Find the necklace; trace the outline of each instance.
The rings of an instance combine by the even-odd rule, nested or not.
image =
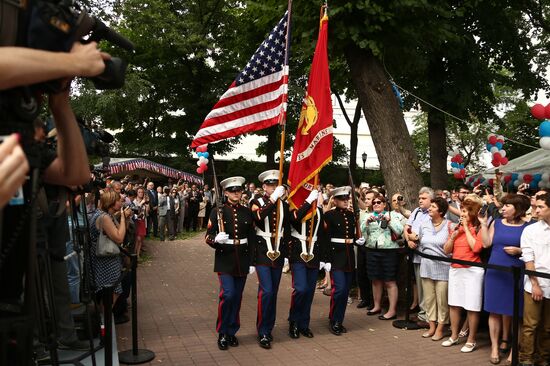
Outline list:
[[[434,227],[438,227],[442,224],[444,220],[441,220],[440,222],[436,224],[435,222],[434,224],[432,220],[432,222]]]

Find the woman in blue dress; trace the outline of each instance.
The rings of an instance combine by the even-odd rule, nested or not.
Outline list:
[[[529,207],[529,199],[525,195],[509,194],[502,199],[502,218],[496,219],[488,228],[486,216],[480,218],[483,243],[485,248],[492,247],[489,263],[509,267],[516,266],[520,267],[524,264],[519,258],[521,254],[520,242],[521,234],[528,223],[524,220],[525,214]],[[489,318],[489,327],[491,342],[491,351],[490,362],[495,365],[500,362],[500,354],[505,354],[509,351],[510,335],[510,327],[513,313],[514,295],[514,288],[513,273],[491,269],[487,269],[485,278],[484,301],[484,310],[490,313]],[[523,279],[514,285],[520,288],[518,293],[523,294]],[[523,297],[520,295],[520,314],[523,314]],[[502,336],[499,347],[499,336],[502,331]]]

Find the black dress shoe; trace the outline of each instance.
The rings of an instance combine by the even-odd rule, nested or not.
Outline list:
[[[366,308],[368,306],[368,302],[365,300],[361,300],[357,305],[356,307],[359,308]]]
[[[314,335],[310,329],[308,328],[304,329],[302,329],[298,332],[304,336],[308,338],[313,338],[314,336]]]
[[[261,347],[265,349],[270,349],[271,347],[271,342],[268,337],[267,335],[260,335],[258,338],[258,342],[260,346]]]
[[[396,315],[395,315],[391,317],[387,318],[383,315],[380,315],[378,318],[378,319],[383,320],[392,320],[396,319]]]
[[[288,333],[290,337],[291,338],[295,339],[299,338],[300,334],[297,326],[296,323],[291,321],[289,324],[289,329]]]
[[[342,334],[342,331],[340,327],[340,324],[336,322],[331,322],[329,326],[329,329],[332,334],[339,336]]]
[[[273,342],[273,337],[271,333],[269,333],[268,332],[267,337],[270,342]]]
[[[224,334],[219,334],[219,337],[217,343],[219,349],[222,350],[226,350],[228,349],[229,341],[229,336],[228,336]]]
[[[376,315],[381,313],[381,309],[377,311],[373,311],[371,310],[367,311],[367,315],[370,316]]]
[[[234,335],[230,336],[228,336],[229,338],[229,346],[233,347],[237,347],[239,344],[239,342],[236,336]]]

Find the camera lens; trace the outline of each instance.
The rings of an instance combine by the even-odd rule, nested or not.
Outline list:
[[[403,201],[403,199],[404,199],[402,195],[399,195],[397,198],[398,201]]]

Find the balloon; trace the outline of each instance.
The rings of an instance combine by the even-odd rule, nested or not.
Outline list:
[[[205,158],[209,158],[209,153],[208,152],[204,152],[203,155]]]
[[[538,188],[538,184],[539,182],[533,180],[529,185],[531,187],[529,188],[536,189]]]
[[[550,102],[545,108],[545,118],[550,119]]]
[[[199,166],[203,163],[202,162],[200,159],[196,162],[197,164],[197,166]]]
[[[208,159],[203,157],[203,162],[206,166],[208,164],[209,160]]]
[[[538,183],[538,188],[545,188],[546,186],[546,182],[542,181],[541,181],[539,182]]]
[[[517,179],[521,181],[525,180],[524,179],[524,173],[518,173],[517,176],[518,178]]]
[[[499,149],[495,146],[494,146],[488,151],[493,154],[499,151]]]
[[[535,104],[535,105],[531,107],[531,113],[534,118],[540,120],[544,119],[546,114],[545,112],[545,108],[543,105],[539,104]]]
[[[491,144],[487,143],[486,146],[487,151],[491,151],[491,148],[494,146]]]
[[[526,183],[531,183],[533,180],[533,176],[530,174],[525,174],[523,177],[523,181]]]
[[[452,163],[450,164],[452,168],[456,168],[458,164],[459,163],[454,162],[450,162]]]
[[[546,137],[550,136],[550,121],[548,120],[544,120],[539,126],[539,136],[542,137]]]
[[[203,171],[202,171],[201,167],[198,167],[196,170],[196,171],[198,174],[202,174]]]
[[[506,155],[506,151],[504,150],[500,150],[499,152],[501,156],[501,157],[505,157]]]
[[[542,148],[546,150],[550,150],[550,136],[544,136],[546,137],[541,137],[539,143]]]
[[[513,173],[511,176],[511,178],[513,181],[518,180],[519,176],[519,174],[517,173]]]
[[[503,157],[502,159],[501,157],[500,163],[501,161],[501,165],[505,165],[508,164],[509,161],[507,157]]]
[[[536,181],[541,181],[542,177],[542,174],[538,173],[533,175],[533,180]]]
[[[549,181],[550,177],[550,173],[545,172],[545,173],[542,174],[541,179],[541,180],[547,182],[545,181]]]
[[[513,183],[514,186],[517,187],[522,183],[518,180],[515,180]]]
[[[506,175],[505,177],[504,175],[504,179],[503,177],[505,183],[507,184],[512,180],[512,176],[510,175]]]
[[[208,165],[204,165],[203,170],[203,172],[208,170]]]
[[[492,178],[488,180],[488,185],[492,187],[494,184],[494,179]]]
[[[459,179],[460,179],[461,175],[460,177],[460,173],[455,173],[453,174],[454,178]]]
[[[491,162],[494,167],[499,167],[501,164],[499,160],[493,159],[492,162]]]
[[[458,163],[462,163],[463,161],[463,157],[459,154],[460,155],[456,155],[456,162]]]
[[[503,143],[498,141],[497,141],[495,145],[499,150],[502,149],[503,145]]]
[[[489,144],[495,145],[497,141],[497,137],[494,135],[493,135],[489,137],[488,140]]]

